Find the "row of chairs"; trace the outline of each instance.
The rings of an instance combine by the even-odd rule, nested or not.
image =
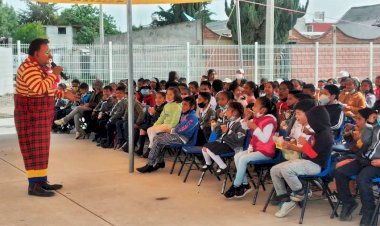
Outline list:
[[[202,158],[202,146],[195,146],[198,133],[198,131],[196,131],[188,143],[180,145],[168,145],[174,152],[174,161],[169,174],[173,174],[176,165],[179,161],[181,165],[178,172],[178,176],[180,176],[184,169],[185,165],[188,165],[183,182],[185,183],[187,180],[191,171],[201,169],[197,162],[197,159]],[[331,218],[338,217],[337,208],[338,210],[339,202],[334,205],[334,196],[328,186],[329,178],[332,162],[332,155],[330,157],[326,168],[316,175],[300,175],[299,178],[304,184],[304,200],[301,204],[301,214],[298,222],[302,225],[308,201],[308,195],[312,184],[321,184],[322,192],[326,197],[332,210]],[[284,161],[281,150],[277,150],[274,158],[269,160],[255,161],[250,162],[249,165],[254,166],[254,171],[257,175],[257,179],[256,182],[247,170],[249,178],[250,177],[255,190],[253,197],[252,204],[255,206],[259,192],[261,186],[264,191],[266,191],[265,182],[269,177],[271,167],[283,161]],[[233,150],[220,156],[226,162],[228,169],[224,175],[221,191],[222,195],[224,193],[228,179],[232,180],[232,176],[230,170],[235,153]],[[371,225],[377,225],[378,214],[380,207],[380,200],[378,200],[374,216],[373,216]],[[266,201],[263,210],[265,212],[270,202],[275,196],[275,191],[273,187]],[[245,151],[248,147],[250,138],[250,132],[247,131],[247,135],[243,147]],[[200,186],[205,176],[207,172],[202,172],[197,185]],[[217,135],[213,132],[210,137],[209,142],[217,140]],[[380,178],[373,180],[374,185],[379,185],[378,192],[380,192]],[[210,173],[215,175],[218,180],[222,179],[211,170],[209,170]],[[354,181],[355,177],[352,178]]]

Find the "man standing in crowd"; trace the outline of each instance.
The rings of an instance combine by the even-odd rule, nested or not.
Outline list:
[[[63,68],[59,66],[52,68],[52,74],[45,71],[41,68],[48,64],[52,56],[48,45],[49,41],[46,39],[36,39],[31,42],[28,52],[28,56],[25,60],[19,67],[16,78],[16,89],[14,98],[15,102],[15,108],[14,115],[19,144],[23,158],[29,183],[28,194],[43,197],[49,197],[56,194],[52,191],[62,188],[62,185],[56,184],[48,184],[47,177],[47,173],[50,143],[50,139],[51,127],[54,115],[54,97],[62,97],[74,101],[79,99],[70,92],[59,91],[53,88],[55,81],[59,78]]]

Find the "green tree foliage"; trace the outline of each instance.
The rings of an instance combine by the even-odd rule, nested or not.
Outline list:
[[[56,25],[58,21],[58,15],[57,11],[58,9],[56,5],[57,4],[41,3],[34,3],[30,1],[26,1],[26,6],[27,6],[26,10],[21,10],[18,14],[20,24],[23,24],[35,22],[39,21],[40,22],[44,25]]]
[[[46,35],[45,30],[41,22],[35,22],[31,23],[23,24],[18,27],[17,28],[14,35],[14,39],[16,40],[20,40],[22,44],[23,43],[29,43],[32,41],[37,38],[46,38]]]
[[[163,26],[171,24],[179,23],[188,21],[188,18],[184,15],[186,14],[191,17],[197,20],[202,20],[202,25],[212,21],[210,17],[213,13],[208,10],[206,6],[210,3],[190,3],[188,4],[172,4],[169,10],[165,10],[161,7],[159,7],[159,11],[154,12],[152,15],[158,19],[152,21],[152,26]]]
[[[254,42],[265,43],[265,37],[266,7],[261,5],[253,4],[245,2],[240,2],[240,8],[242,39],[243,44],[254,44]],[[288,41],[289,32],[296,23],[297,19],[305,15],[302,13],[298,13],[290,12],[275,8],[274,35],[274,40],[275,44],[282,44]],[[309,1],[307,1],[305,5],[301,5],[299,0],[275,0],[275,6],[299,11],[306,12]],[[233,11],[227,25],[229,29],[231,29],[233,40],[237,44],[237,31],[236,10]],[[231,0],[230,5],[228,5],[227,0],[225,0],[225,13],[229,16],[234,5],[234,0]],[[266,4],[266,0],[256,0],[257,3]]]
[[[94,42],[95,38],[99,36],[99,22],[100,10],[92,5],[74,5],[69,8],[64,10],[63,10],[59,18],[59,24],[64,25],[70,25],[79,28],[78,32],[76,32],[74,39],[76,43],[81,44],[91,44]],[[120,32],[117,29],[115,19],[111,16],[104,13],[104,34],[116,34]]]
[[[12,7],[8,7],[8,6],[3,4],[1,0],[0,1],[0,38],[3,37],[9,38],[10,37],[14,34],[15,28],[18,25],[16,12],[15,11]]]

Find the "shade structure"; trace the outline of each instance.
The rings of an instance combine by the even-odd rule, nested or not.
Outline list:
[[[33,0],[34,2],[49,3],[56,3],[79,4],[127,4],[127,15],[128,37],[128,53],[129,51],[128,63],[129,67],[128,68],[129,71],[128,76],[128,114],[128,128],[129,140],[128,144],[129,156],[129,171],[130,173],[134,172],[134,128],[133,117],[134,111],[130,109],[134,109],[134,98],[133,81],[133,63],[133,51],[132,28],[132,4],[173,4],[190,3],[211,2],[211,0]]]
[[[51,3],[59,3],[78,4],[127,4],[129,0],[32,0],[36,2]],[[190,3],[207,2],[207,0],[132,0],[132,4],[173,4]]]

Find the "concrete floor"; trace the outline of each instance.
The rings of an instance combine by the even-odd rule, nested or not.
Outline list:
[[[226,200],[220,193],[221,183],[211,176],[206,177],[202,186],[198,187],[196,183],[200,173],[193,170],[187,183],[182,182],[183,177],[169,174],[169,166],[159,172],[143,175],[138,173],[128,174],[128,155],[122,152],[98,148],[90,140],[74,140],[73,135],[53,134],[49,172],[49,180],[56,183],[62,183],[65,187],[53,198],[43,198],[31,197],[26,194],[27,182],[24,175],[24,167],[15,134],[0,135],[0,225],[133,225],[276,225],[280,226],[297,225],[300,211],[297,207],[288,217],[281,219],[274,217],[277,207],[271,205],[266,213],[261,212],[268,192],[260,192],[256,207],[251,204],[252,193],[240,200]],[[305,216],[304,225],[331,225],[359,225],[360,216],[355,212],[353,222],[340,222],[336,219],[329,219],[330,208],[326,200],[310,201]],[[135,163],[137,167],[144,165],[146,161],[137,157]],[[172,165],[170,161],[166,161],[168,166]]]

